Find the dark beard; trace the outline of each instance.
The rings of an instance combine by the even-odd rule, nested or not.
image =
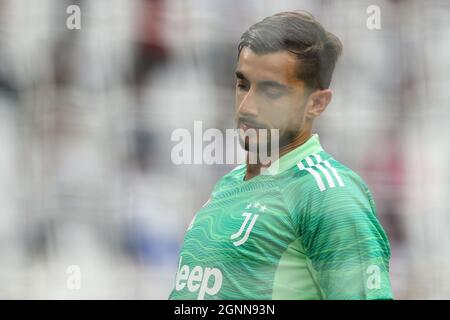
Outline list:
[[[291,142],[298,136],[299,132],[300,131],[289,130],[285,132],[284,133],[284,134],[280,136],[279,147],[281,149],[286,146]]]
[[[243,136],[239,135],[239,143],[242,148],[247,152],[257,150],[255,151],[259,154],[260,150],[264,147],[257,139],[256,146],[252,146],[250,149],[250,137],[248,136],[241,137]],[[271,132],[272,131],[268,130],[266,139],[265,144],[266,142],[265,152],[269,158],[272,154],[272,149],[271,151],[272,145],[272,137]],[[259,135],[258,133],[258,137],[259,139]]]

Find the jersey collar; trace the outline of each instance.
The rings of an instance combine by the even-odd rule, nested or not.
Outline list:
[[[291,151],[284,155],[273,163],[267,168],[263,168],[261,171],[261,175],[275,175],[283,172],[291,168],[309,155],[323,151],[322,147],[319,140],[319,134],[315,133],[304,143],[295,149]]]

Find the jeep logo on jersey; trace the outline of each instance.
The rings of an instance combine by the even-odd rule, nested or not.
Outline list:
[[[201,266],[195,266],[191,271],[188,265],[184,265],[180,268],[182,259],[182,255],[180,258],[178,271],[176,275],[176,281],[175,288],[178,292],[186,287],[191,292],[198,292],[197,300],[204,300],[206,294],[210,295],[214,295],[218,293],[221,288],[223,279],[222,272],[217,268],[211,268],[207,267],[203,269]]]

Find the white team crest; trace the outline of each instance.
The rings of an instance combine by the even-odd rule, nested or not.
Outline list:
[[[234,246],[239,246],[243,244],[247,241],[252,230],[259,216],[260,215],[249,212],[243,212],[242,215],[245,219],[240,228],[239,231],[231,235],[230,238],[232,240],[239,238],[244,233],[243,237],[239,240],[233,242]],[[261,206],[258,202],[256,203],[247,205],[246,209],[249,209],[253,207],[259,209],[259,211],[263,212],[267,209],[266,206]],[[244,232],[245,229],[245,234]]]

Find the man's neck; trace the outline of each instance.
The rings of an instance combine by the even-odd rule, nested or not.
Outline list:
[[[279,153],[279,158],[286,154],[295,149],[306,142],[312,135],[310,130],[301,133],[292,140],[286,145],[281,147]],[[249,162],[249,155],[247,155],[247,159],[246,174],[243,180],[249,180],[256,176],[260,175],[261,169],[263,166],[261,163],[251,164]],[[271,164],[264,166],[265,167],[269,166]]]

